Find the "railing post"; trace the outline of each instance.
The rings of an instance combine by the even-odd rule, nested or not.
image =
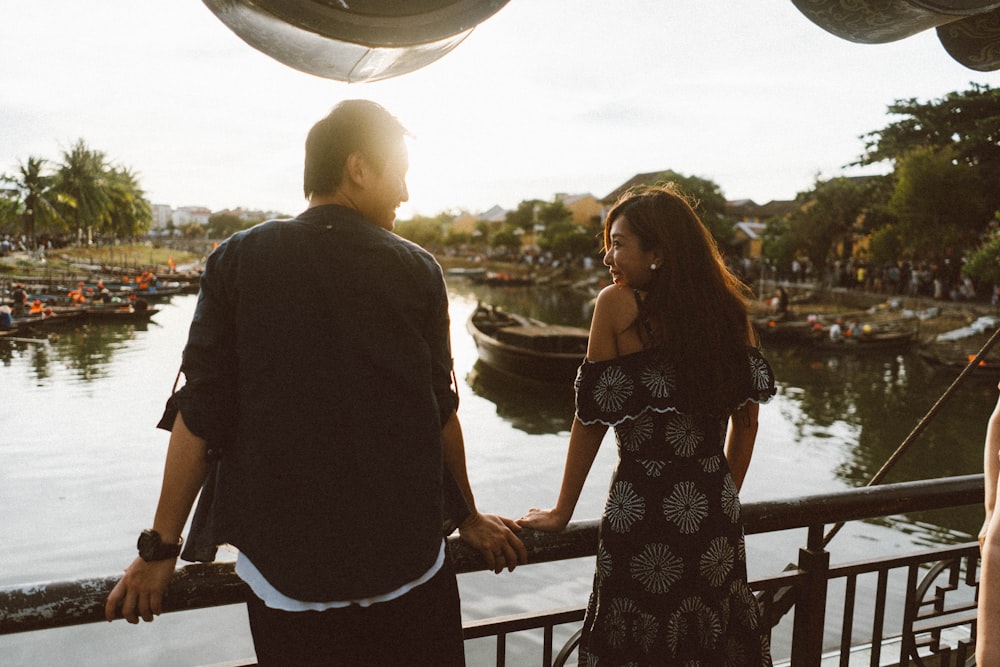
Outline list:
[[[823,543],[823,524],[808,527],[807,546],[799,551],[798,569],[805,573],[805,579],[795,603],[791,657],[791,663],[797,667],[819,667],[822,654],[825,623],[825,614],[830,553],[825,550]]]

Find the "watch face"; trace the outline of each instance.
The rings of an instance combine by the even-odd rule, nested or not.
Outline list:
[[[155,554],[156,550],[160,543],[157,534],[149,530],[145,530],[140,534],[137,545],[139,555],[145,560],[150,560]]]
[[[180,551],[180,544],[175,544],[167,545],[163,544],[158,533],[152,530],[146,529],[140,535],[137,544],[139,555],[143,560],[150,561],[161,560],[176,557]]]

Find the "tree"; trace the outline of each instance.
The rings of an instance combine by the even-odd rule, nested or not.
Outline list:
[[[984,237],[978,248],[968,255],[964,271],[969,276],[995,288],[1000,286],[1000,213],[998,213],[989,231]]]
[[[967,163],[955,159],[955,149],[926,147],[914,150],[898,160],[896,170],[896,185],[888,207],[899,219],[899,230],[903,247],[919,259],[938,260],[951,256],[955,261],[977,242],[990,217],[974,168]]]
[[[844,256],[848,257],[852,254],[854,237],[863,227],[864,216],[876,201],[873,195],[877,186],[872,180],[839,177],[823,181],[817,179],[812,190],[797,195],[798,205],[785,221],[770,223],[766,235],[768,241],[765,248],[769,257],[777,261],[779,266],[786,266],[795,257],[803,254],[808,257],[814,267],[822,268],[840,244]]]
[[[203,232],[207,234],[209,238],[218,239],[223,239],[228,237],[237,232],[252,226],[254,223],[243,219],[235,213],[228,211],[224,211],[210,215],[207,223],[204,228]]]
[[[535,199],[521,201],[515,210],[507,212],[505,221],[507,225],[519,228],[526,233],[531,233],[535,224],[538,222],[537,215],[537,211],[544,205],[543,201]]]
[[[897,100],[888,107],[888,113],[904,117],[882,129],[861,136],[866,141],[864,154],[856,164],[866,165],[886,161],[897,162],[917,149],[951,149],[953,158],[957,163],[974,168],[981,192],[985,197],[986,205],[992,210],[1000,209],[1000,89],[993,89],[986,85],[972,83],[970,90],[950,93],[940,99],[922,103],[915,99]]]
[[[561,200],[556,199],[552,202],[545,202],[540,204],[537,210],[537,224],[543,228],[537,240],[538,247],[559,256],[570,254],[576,254],[574,250],[580,246],[573,238],[583,234],[582,230],[572,222],[572,213]]]
[[[115,168],[106,174],[105,184],[108,206],[105,214],[106,222],[104,230],[111,232],[114,237],[119,238],[135,237],[149,230],[152,224],[152,208],[139,184],[136,174],[127,168]]]
[[[5,175],[0,177],[0,181],[9,184],[7,199],[11,202],[11,211],[15,216],[20,215],[24,223],[24,232],[30,247],[34,247],[36,240],[36,232],[40,227],[44,227],[49,223],[62,225],[63,221],[55,206],[58,196],[53,187],[54,180],[52,175],[44,173],[46,161],[37,157],[29,157],[26,162],[19,164],[19,173],[13,176]]]
[[[447,212],[434,217],[416,216],[409,220],[401,220],[396,222],[394,231],[400,236],[426,248],[437,244],[441,244],[444,238],[443,231],[445,224],[451,220],[453,216]]]
[[[62,163],[58,171],[56,188],[65,195],[61,208],[68,209],[66,217],[72,220],[73,228],[76,233],[78,243],[81,239],[86,229],[88,245],[91,241],[93,230],[100,227],[110,206],[110,200],[107,192],[106,175],[109,169],[106,157],[102,152],[89,149],[83,139],[79,139],[69,150],[63,152]]]

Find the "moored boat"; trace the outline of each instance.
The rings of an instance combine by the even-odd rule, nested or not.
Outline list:
[[[547,324],[537,320],[504,311],[494,306],[479,303],[467,322],[467,329],[474,338],[480,360],[493,368],[508,374],[545,382],[572,382],[580,365],[585,358],[589,336],[588,330],[580,327]]]
[[[814,346],[821,351],[856,353],[860,354],[869,353],[898,353],[905,352],[917,341],[918,329],[914,328],[907,330],[885,331],[875,331],[854,336],[844,337],[834,340],[827,336],[814,342]]]

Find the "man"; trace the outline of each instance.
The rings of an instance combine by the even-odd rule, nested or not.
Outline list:
[[[140,554],[107,599],[106,616],[114,619],[118,608],[131,624],[157,615],[181,546],[181,531],[197,494],[204,485],[188,548],[230,543],[239,549],[236,571],[254,592],[247,607],[259,664],[389,665],[408,664],[463,665],[464,655],[456,578],[444,548],[442,525],[453,522],[496,572],[527,561],[513,520],[477,512],[468,480],[452,370],[447,294],[441,268],[429,253],[391,233],[398,205],[408,199],[406,131],[383,107],[363,99],[342,102],[311,129],[306,142],[304,191],[310,206],[295,219],[270,221],[230,237],[208,259],[182,365],[187,382],[167,406],[172,429],[161,493],[152,528],[140,537]]]

